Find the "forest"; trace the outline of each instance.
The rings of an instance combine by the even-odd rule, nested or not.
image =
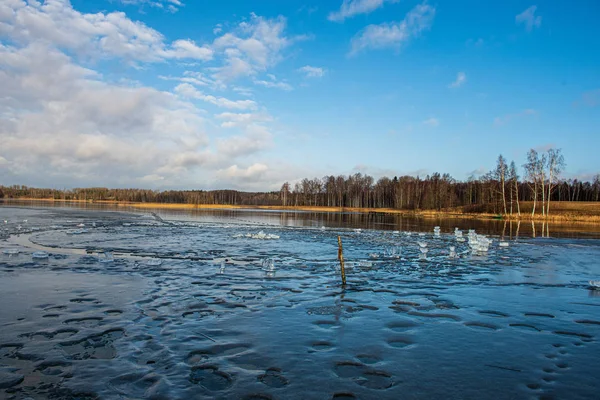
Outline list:
[[[216,205],[241,205],[297,207],[312,206],[366,208],[383,208],[407,210],[441,210],[461,208],[463,212],[521,215],[520,202],[533,202],[531,214],[550,215],[551,203],[556,201],[597,202],[600,198],[600,173],[591,181],[582,181],[575,179],[561,179],[566,164],[560,149],[551,149],[541,153],[531,148],[527,154],[527,162],[520,167],[523,173],[519,175],[517,166],[500,155],[493,170],[478,177],[471,176],[465,181],[459,181],[446,174],[434,173],[425,177],[404,176],[382,177],[377,180],[370,176],[359,173],[347,176],[326,176],[322,178],[305,178],[292,184],[288,182],[283,183],[279,191],[265,192],[244,192],[232,190],[175,190],[159,191],[143,189],[113,189],[105,188],[45,189],[22,186],[0,186],[0,198],[13,199],[22,198],[91,201],[174,203]]]

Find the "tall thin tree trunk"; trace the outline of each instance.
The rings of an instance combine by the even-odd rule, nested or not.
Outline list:
[[[535,181],[534,186],[534,200],[533,205],[532,216],[536,215],[535,214],[535,210],[537,201],[537,194],[538,190],[537,185],[537,181]]]
[[[518,216],[520,217],[521,215],[520,211],[519,198],[519,194],[518,183],[515,179],[516,196],[516,200]]]
[[[542,172],[541,179],[541,183],[542,201],[542,216],[545,216],[545,182],[543,173]]]
[[[550,172],[548,184],[548,189],[547,208],[546,215],[549,216],[549,210],[551,198],[552,182],[553,176],[553,172],[551,168],[550,171]]]

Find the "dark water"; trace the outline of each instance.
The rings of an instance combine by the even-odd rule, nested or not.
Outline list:
[[[444,218],[416,217],[377,213],[335,213],[246,209],[225,210],[213,209],[190,210],[162,209],[138,209],[131,207],[118,207],[113,205],[96,203],[26,202],[15,200],[6,200],[0,203],[0,207],[4,206],[46,209],[100,211],[127,211],[140,214],[154,213],[165,219],[183,221],[210,222],[228,224],[234,223],[239,224],[271,225],[287,227],[304,227],[319,228],[323,226],[331,228],[355,228],[381,230],[431,232],[435,226],[440,226],[443,231],[453,232],[455,227],[465,230],[474,228],[480,233],[515,239],[522,237],[593,238],[600,239],[600,224],[532,221],[477,220],[468,218]]]
[[[113,399],[149,398],[158,399],[230,398],[251,399],[370,399],[429,398],[473,399],[556,398],[596,398],[600,387],[600,344],[600,295],[589,287],[588,281],[600,279],[600,240],[579,238],[533,237],[520,229],[519,236],[504,233],[509,247],[498,246],[503,227],[494,222],[482,227],[473,221],[438,222],[371,215],[222,211],[194,214],[176,212],[130,213],[85,209],[0,207],[0,398]],[[467,243],[455,241],[454,226],[496,234],[487,254],[473,255]],[[336,236],[341,235],[347,266],[348,285],[341,288]],[[429,229],[427,224],[442,226],[442,236],[417,233]],[[427,243],[427,260],[420,260],[419,242]],[[33,251],[47,251],[48,259],[32,259]],[[113,252],[115,261],[105,263],[104,251]],[[459,258],[448,258],[449,246],[454,246]],[[262,263],[271,258],[274,268]]]

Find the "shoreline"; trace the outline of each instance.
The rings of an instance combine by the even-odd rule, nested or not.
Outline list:
[[[498,214],[482,213],[469,213],[458,210],[405,210],[385,208],[330,207],[324,206],[275,206],[251,205],[203,204],[166,203],[125,202],[110,200],[65,200],[61,199],[7,198],[0,199],[0,203],[15,202],[35,203],[36,202],[51,203],[103,205],[137,209],[192,210],[255,210],[301,212],[338,213],[375,213],[399,215],[418,218],[441,219],[464,219],[487,220],[518,221],[537,221],[542,222],[600,224],[600,215],[582,214],[578,215],[557,211],[549,217],[522,213],[520,217],[516,215],[502,216]]]

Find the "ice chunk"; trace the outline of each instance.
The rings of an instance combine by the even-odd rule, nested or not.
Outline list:
[[[148,266],[160,266],[162,264],[162,260],[160,259],[155,258],[148,260],[147,263]]]
[[[384,249],[384,256],[390,258],[399,258],[401,253],[401,252],[400,248],[396,247],[388,247]]]
[[[110,252],[104,252],[103,254],[103,258],[101,258],[98,260],[102,263],[109,263],[114,261],[114,258],[112,253]]]
[[[457,255],[455,246],[450,246],[449,249],[449,258],[457,258]]]
[[[5,255],[9,255],[10,256],[19,254],[19,249],[7,249],[3,250],[3,252]]]
[[[595,280],[597,281],[591,280],[590,279],[589,283],[591,287],[597,290],[600,290],[600,280]]]
[[[279,235],[271,234],[267,234],[262,231],[260,231],[256,234],[247,234],[246,237],[249,237],[254,239],[267,240],[273,240],[278,239],[281,237]]]
[[[32,254],[32,258],[35,259],[47,259],[49,256],[50,255],[46,252],[42,251],[38,251],[33,253]]]
[[[265,271],[273,271],[275,270],[275,266],[274,259],[272,258],[266,258],[262,260],[262,266]]]
[[[500,243],[499,241],[499,246],[502,247],[509,247],[509,243],[505,241],[501,241]]]

